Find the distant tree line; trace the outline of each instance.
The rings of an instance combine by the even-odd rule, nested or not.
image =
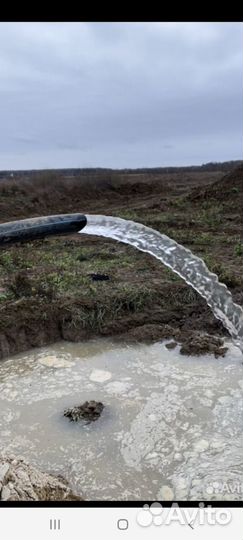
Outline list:
[[[243,164],[243,160],[233,160],[235,161],[217,162],[211,162],[197,166],[171,167],[136,168],[136,169],[127,168],[123,169],[101,168],[78,168],[38,170],[16,170],[12,171],[10,170],[0,171],[0,179],[13,178],[28,178],[41,175],[39,174],[57,174],[63,177],[71,178],[84,175],[95,175],[117,173],[124,175],[129,174],[160,174],[177,173],[184,172],[182,173],[192,172],[209,171],[207,172],[218,170],[228,172]]]

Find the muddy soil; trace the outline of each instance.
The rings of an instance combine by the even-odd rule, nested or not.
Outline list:
[[[213,348],[201,335],[206,332],[209,336],[223,337],[229,335],[220,322],[216,320],[203,299],[171,271],[149,256],[130,247],[111,240],[77,234],[69,237],[56,237],[22,245],[16,245],[0,251],[0,358],[60,340],[79,341],[96,336],[113,336],[121,340],[155,341],[166,338],[172,338],[186,347],[187,352],[224,354],[221,342]],[[207,265],[231,291],[235,302],[243,305],[242,278],[243,247],[242,240],[242,224],[243,166],[226,174],[220,170],[184,173],[122,175],[118,172],[107,177],[64,179],[56,172],[28,179],[7,180],[0,183],[0,221],[4,222],[21,218],[72,212],[95,213],[117,216],[141,222],[170,236],[204,259]],[[93,280],[93,275],[106,275],[109,279]]]

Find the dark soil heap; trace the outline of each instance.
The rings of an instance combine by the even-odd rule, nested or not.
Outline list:
[[[69,418],[70,421],[74,421],[76,422],[82,419],[83,420],[87,420],[88,422],[95,421],[99,418],[104,408],[104,407],[103,403],[94,401],[95,400],[90,400],[92,401],[87,401],[81,405],[66,409],[63,413],[65,417]]]
[[[228,202],[235,203],[237,207],[242,209],[243,187],[243,166],[236,169],[228,174],[227,174],[221,179],[215,182],[209,186],[200,190],[194,189],[188,197],[190,200],[199,201],[207,200],[212,201]]]

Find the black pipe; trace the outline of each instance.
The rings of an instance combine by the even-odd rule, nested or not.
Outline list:
[[[14,221],[0,224],[0,247],[19,242],[26,242],[52,235],[61,235],[74,233],[83,229],[87,223],[86,215],[78,214],[61,214],[59,215],[47,216]]]

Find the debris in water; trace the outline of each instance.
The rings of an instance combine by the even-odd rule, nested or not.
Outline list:
[[[91,381],[96,382],[104,382],[107,380],[111,379],[112,375],[109,371],[101,370],[97,369],[93,369],[89,378],[90,378]]]
[[[97,402],[93,400],[89,401],[85,401],[82,405],[67,409],[64,410],[64,416],[66,416],[71,421],[78,421],[82,419],[86,420],[89,422],[97,420],[100,416],[104,408],[104,406],[102,402]]]
[[[66,368],[71,367],[75,364],[73,363],[75,362],[67,360],[63,358],[59,358],[53,355],[49,355],[39,359],[39,363],[40,363],[45,366],[50,367],[57,368]]]
[[[174,341],[172,341],[170,342],[165,345],[167,349],[174,349],[177,345],[178,344]]]
[[[160,499],[164,501],[170,501],[174,499],[174,493],[171,487],[167,485],[163,485],[159,491],[159,495],[158,493],[159,499]]]

